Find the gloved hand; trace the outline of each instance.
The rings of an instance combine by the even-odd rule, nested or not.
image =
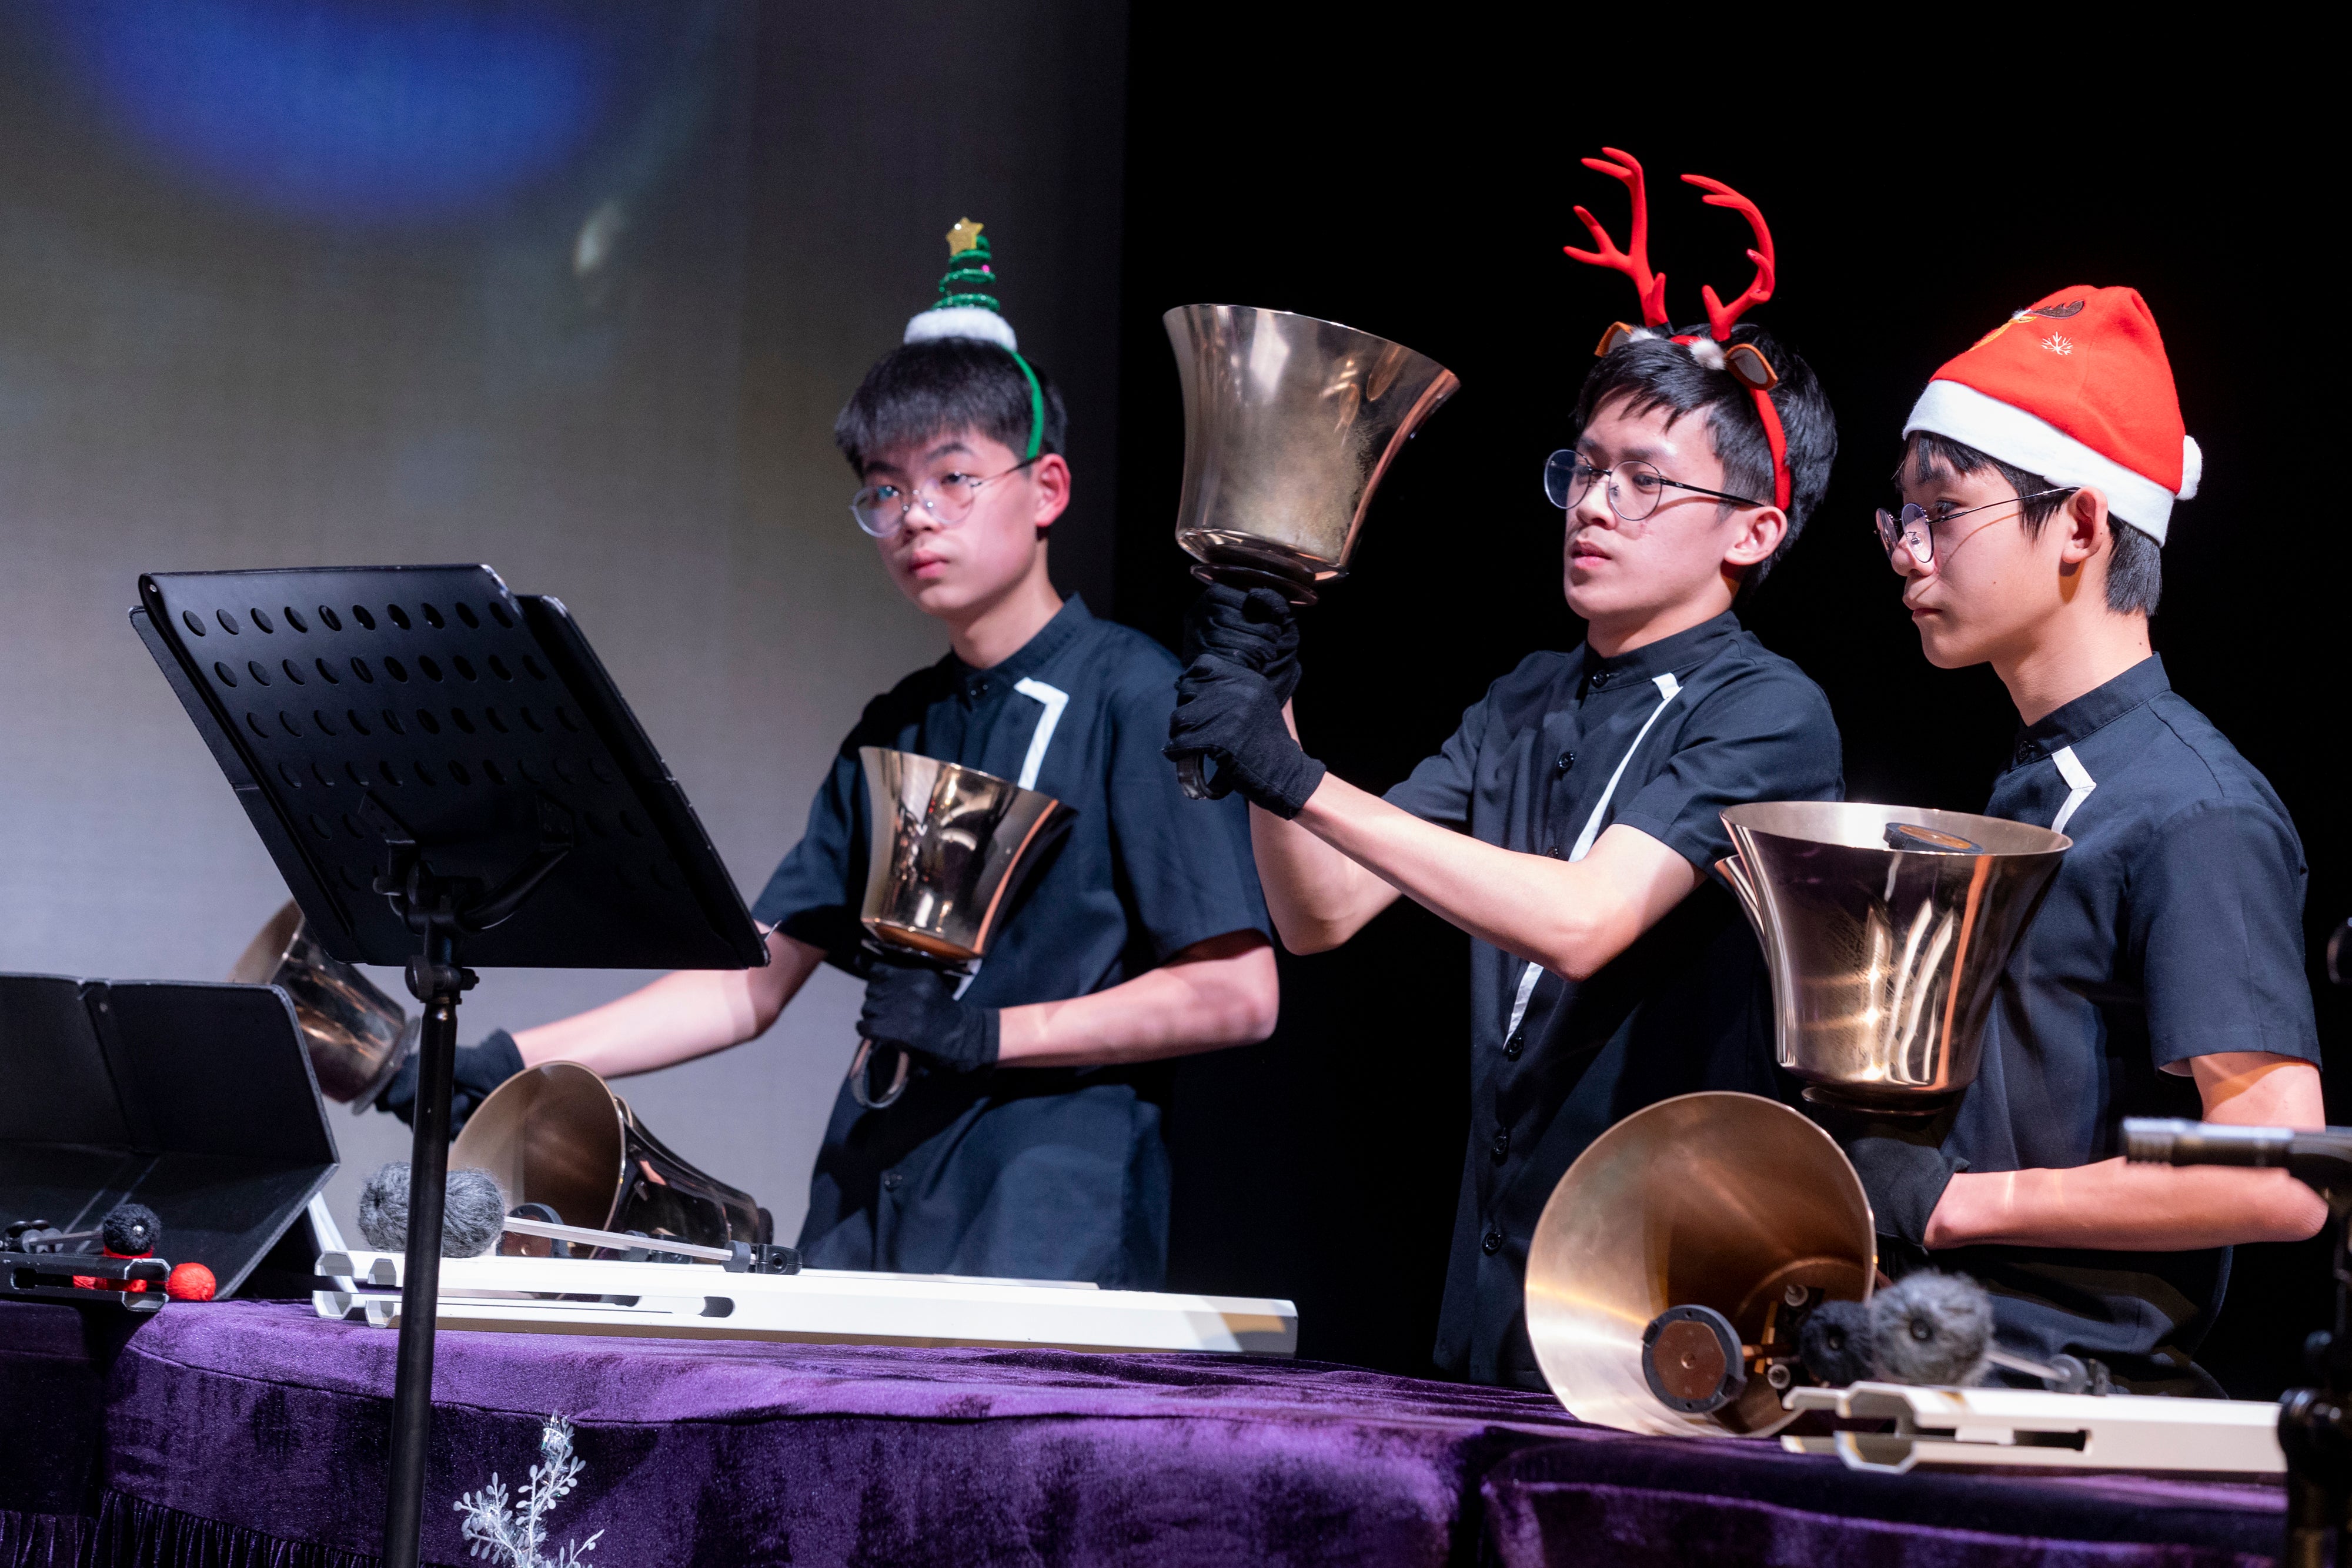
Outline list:
[[[1188,668],[1204,653],[1217,654],[1266,676],[1277,694],[1277,703],[1287,703],[1295,693],[1300,672],[1297,657],[1299,632],[1294,608],[1286,597],[1266,588],[1244,589],[1213,582],[1198,598],[1186,614],[1182,658]]]
[[[999,1057],[1001,1010],[967,1004],[954,997],[961,977],[929,965],[884,956],[875,963],[859,1019],[860,1036],[878,1045],[888,1045],[919,1053],[938,1064],[956,1071],[969,1071],[995,1064]]]
[[[453,1139],[482,1101],[509,1079],[523,1071],[525,1065],[511,1034],[497,1030],[473,1046],[459,1045],[456,1051],[451,1110],[450,1134]],[[412,1052],[374,1101],[377,1109],[391,1113],[412,1126],[421,1064],[421,1052]]]
[[[1281,712],[1298,681],[1297,623],[1288,601],[1274,591],[1214,585],[1202,594],[1186,621],[1187,667],[1180,677],[1166,756],[1200,752],[1215,765],[1208,779],[1211,795],[1221,798],[1237,787],[1254,802],[1285,819],[1295,818],[1328,770],[1306,755],[1289,732]]]

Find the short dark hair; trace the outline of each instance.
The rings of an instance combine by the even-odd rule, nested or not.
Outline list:
[[[836,419],[834,434],[839,448],[861,477],[871,457],[888,449],[952,432],[972,430],[1026,456],[1033,420],[1030,383],[1011,352],[995,343],[971,338],[940,338],[902,344],[874,364]],[[1040,455],[1063,452],[1067,419],[1061,395],[1042,367],[1030,361],[1045,408]]]
[[[1774,471],[1768,438],[1751,392],[1726,370],[1709,368],[1684,346],[1666,340],[1671,329],[1654,329],[1660,335],[1623,344],[1600,360],[1586,375],[1573,417],[1579,435],[1597,413],[1611,401],[1625,398],[1633,415],[1670,410],[1669,425],[1693,412],[1706,411],[1710,444],[1723,468],[1727,490],[1763,499],[1774,495]],[[1771,556],[1747,570],[1740,593],[1752,591],[1793,547],[1806,521],[1826,490],[1838,444],[1834,415],[1817,377],[1802,359],[1759,326],[1744,322],[1733,328],[1728,342],[1753,344],[1780,378],[1770,396],[1783,426],[1790,483],[1788,533]],[[1682,329],[1681,336],[1708,337],[1706,328]]]
[[[2161,547],[2158,540],[2109,511],[2111,547],[2105,598],[2111,612],[2155,614],[2161,594]],[[1927,484],[1938,464],[1961,476],[1992,469],[2021,497],[2056,488],[2048,478],[2013,466],[1955,439],[1926,429],[1911,433],[1907,453],[1916,483]],[[2021,523],[2029,537],[2036,537],[2073,492],[2069,490],[2021,504]]]

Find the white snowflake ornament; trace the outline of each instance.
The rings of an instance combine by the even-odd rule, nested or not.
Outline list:
[[[530,1468],[528,1489],[517,1509],[511,1506],[505,1485],[495,1471],[488,1484],[477,1492],[462,1494],[453,1507],[466,1516],[461,1528],[471,1557],[491,1561],[503,1568],[579,1568],[603,1534],[601,1529],[580,1543],[568,1542],[552,1555],[541,1552],[548,1536],[543,1521],[557,1501],[573,1488],[585,1465],[572,1451],[572,1427],[562,1415],[551,1415],[542,1427],[540,1463]]]

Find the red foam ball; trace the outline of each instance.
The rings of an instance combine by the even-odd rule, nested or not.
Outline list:
[[[206,1266],[191,1260],[173,1267],[164,1285],[165,1293],[171,1300],[201,1301],[213,1300],[216,1288],[216,1278]]]

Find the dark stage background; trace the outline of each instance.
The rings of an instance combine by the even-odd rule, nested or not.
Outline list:
[[[2294,234],[2322,180],[2287,111],[2305,99],[2292,70],[2250,86],[2150,63],[2179,93],[2133,103],[2093,89],[2051,45],[1888,37],[1868,51],[1825,37],[1781,52],[1746,35],[1721,44],[1725,71],[1621,52],[1599,36],[1633,24],[1417,30],[1353,52],[1328,28],[1286,34],[1254,10],[1138,11],[1131,50],[1118,612],[1172,643],[1191,586],[1159,519],[1173,518],[1182,428],[1160,312],[1195,299],[1270,306],[1336,319],[1401,340],[1454,368],[1465,386],[1397,461],[1370,515],[1353,575],[1308,613],[1298,716],[1308,747],[1355,783],[1384,789],[1444,739],[1461,709],[1528,651],[1579,640],[1559,593],[1560,517],[1538,487],[1602,326],[1635,312],[1630,284],[1562,257],[1581,202],[1626,239],[1622,187],[1576,162],[1605,143],[1631,150],[1651,174],[1653,264],[1667,274],[1675,320],[1702,320],[1701,283],[1728,297],[1748,282],[1746,225],[1678,181],[1685,171],[1720,177],[1760,204],[1778,244],[1780,289],[1755,316],[1811,361],[1839,411],[1843,447],[1829,497],[1745,617],[1827,690],[1842,725],[1853,797],[1977,810],[2010,748],[2015,716],[1990,671],[1929,668],[1870,531],[1908,405],[1935,367],[2018,307],[2068,283],[2134,285],[2152,302],[2208,468],[2202,495],[2176,512],[2155,639],[2174,684],[2266,771],[2295,816],[2312,868],[2306,925],[2323,1042],[2340,1040],[2348,1011],[2319,969],[2326,934],[2352,906],[2335,737],[2340,570],[2316,534],[2342,400],[2331,360],[2270,300],[2315,264]],[[1338,954],[1286,962],[1283,1029],[1268,1045],[1185,1063],[1173,1124],[1178,1173],[1173,1272],[1184,1284],[1295,1295],[1306,1353],[1407,1371],[1426,1368],[1467,1120],[1465,942],[1430,915],[1402,905]],[[2240,1396],[2267,1398],[2296,1376],[2299,1343],[2326,1310],[2326,1243],[2245,1248],[2206,1360]],[[2352,1121],[2352,1082],[2340,1061],[2330,1073],[2331,1120]]]
[[[1637,17],[1504,26],[1423,12],[1405,32],[1333,10],[1297,30],[1259,7],[1125,8],[1075,0],[822,6],[770,0],[0,0],[0,968],[215,978],[285,893],[123,618],[142,570],[478,559],[577,611],[749,893],[794,839],[823,765],[866,699],[945,644],[893,591],[842,511],[849,482],[826,434],[835,409],[935,285],[954,217],[986,221],[1022,340],[1069,392],[1078,504],[1055,531],[1056,580],[1172,643],[1191,583],[1171,542],[1181,434],[1160,311],[1202,298],[1277,306],[1348,320],[1438,356],[1465,382],[1387,481],[1353,578],[1311,614],[1302,719],[1311,743],[1349,779],[1382,787],[1444,737],[1460,709],[1526,651],[1578,638],[1559,595],[1559,521],[1537,485],[1602,324],[1630,312],[1625,285],[1562,259],[1580,200],[1623,231],[1622,193],[1575,160],[1610,141],[1644,159],[1658,188],[1653,244],[1685,320],[1703,282],[1743,286],[1745,228],[1672,178],[1696,169],[1757,197],[1775,225],[1783,285],[1761,318],[1811,357],[1843,413],[1846,453],[1822,515],[1753,608],[1752,623],[1831,693],[1855,795],[1974,809],[2008,746],[2009,710],[1988,673],[1928,670],[1867,532],[1903,412],[1933,366],[2019,304],[2067,282],[2137,284],[2165,328],[2210,477],[2178,519],[2157,637],[2176,681],[2278,783],[2310,849],[2312,946],[2352,901],[2333,757],[2335,349],[2280,293],[2331,287],[2304,226],[2323,186],[2301,130],[2278,116],[2319,90],[2270,57],[2253,88],[2187,59],[2147,68],[2051,38],[1802,39],[1848,52],[1800,57],[1744,36],[1644,39]],[[1178,1174],[1174,1283],[1297,1300],[1307,1354],[1425,1370],[1467,1114],[1464,941],[1406,907],[1334,956],[1286,963],[1283,1030],[1272,1043],[1182,1064],[1171,1128]],[[762,1043],[630,1082],[625,1090],[666,1141],[794,1221],[857,1008],[854,984],[825,975]],[[2242,1394],[2275,1390],[2324,1304],[2324,1247],[2247,1249],[2211,1360]],[[498,974],[467,1001],[470,1034],[591,1005],[643,977],[536,970]],[[396,1123],[337,1117],[344,1212],[364,1170],[405,1147]],[[2343,1030],[2343,999],[2321,993],[2323,1038]]]

